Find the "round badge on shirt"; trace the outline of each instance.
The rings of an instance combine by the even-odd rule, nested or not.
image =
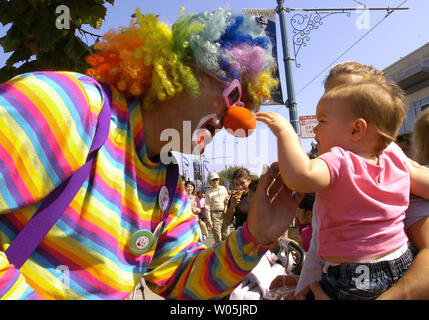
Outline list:
[[[166,186],[162,186],[159,193],[158,199],[159,205],[161,210],[164,211],[166,210],[169,202],[169,195],[168,190]]]
[[[135,232],[131,238],[129,244],[130,249],[133,254],[137,255],[141,255],[145,253],[150,250],[152,246],[154,241],[154,237],[151,231],[145,230],[140,230],[136,232]]]

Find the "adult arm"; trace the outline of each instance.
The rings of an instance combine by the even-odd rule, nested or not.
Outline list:
[[[416,162],[411,160],[410,159],[408,167],[410,174],[410,178],[411,182],[410,189],[411,193],[425,199],[429,199],[429,168],[420,165]]]

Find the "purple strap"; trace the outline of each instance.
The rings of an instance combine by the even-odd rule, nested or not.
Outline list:
[[[111,116],[111,104],[112,94],[109,86],[101,83],[105,98],[103,107],[99,115],[98,124],[94,138],[86,163],[58,187],[49,194],[33,217],[24,227],[19,233],[5,252],[8,258],[9,262],[19,269],[31,255],[49,231],[55,224],[62,215],[85,181],[89,174],[98,149],[104,144],[108,136]]]

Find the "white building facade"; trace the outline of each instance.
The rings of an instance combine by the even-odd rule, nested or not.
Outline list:
[[[409,106],[407,116],[399,132],[412,131],[413,129],[413,123],[417,116],[425,109],[429,107],[429,41],[428,43],[414,51],[385,69],[383,70],[387,77],[397,82],[406,93]]]

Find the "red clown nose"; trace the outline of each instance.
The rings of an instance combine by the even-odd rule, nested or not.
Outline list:
[[[223,123],[226,130],[231,134],[237,137],[244,138],[248,136],[253,132],[256,127],[256,119],[253,113],[249,110],[243,107],[235,106],[229,108],[224,117],[224,121]]]

